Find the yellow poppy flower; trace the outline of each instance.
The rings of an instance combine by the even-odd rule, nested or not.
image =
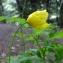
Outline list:
[[[35,28],[40,29],[48,27],[47,18],[48,20],[48,12],[45,10],[41,11],[36,11],[29,15],[27,19],[27,21],[31,26]]]

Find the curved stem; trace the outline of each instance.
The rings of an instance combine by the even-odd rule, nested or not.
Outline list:
[[[9,63],[10,63],[10,58],[11,48],[13,44],[17,33],[20,28],[22,33],[23,31],[22,26],[23,25],[26,23],[22,24],[21,27],[19,24],[19,26],[15,32],[13,37],[11,41],[10,43],[9,41],[8,51],[9,55],[8,53],[9,60]],[[24,38],[23,34],[21,35],[22,37],[21,36],[22,40],[23,44],[24,42],[24,53],[25,51],[25,45]]]
[[[10,59],[11,47],[13,45],[14,41],[15,38],[17,33],[20,28],[20,26],[16,31],[13,37],[11,42],[9,42],[9,46],[8,48],[9,50],[8,51],[9,55],[8,53],[9,59],[9,63],[10,63]]]

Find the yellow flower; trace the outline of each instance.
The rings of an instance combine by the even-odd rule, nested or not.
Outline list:
[[[43,30],[49,27],[50,24],[46,23],[43,24],[35,27],[35,28],[41,30],[42,29]]]
[[[49,25],[47,22],[48,16],[48,12],[45,10],[41,11],[36,11],[29,15],[27,19],[27,22],[33,27],[37,29],[47,28]]]

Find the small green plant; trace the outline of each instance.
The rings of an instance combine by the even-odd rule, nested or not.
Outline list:
[[[27,23],[28,22],[24,19],[18,18],[16,18],[16,21],[15,18],[12,18],[13,21],[16,22],[14,21],[18,22],[19,23],[19,27],[15,33],[14,36],[13,40],[15,37],[17,33],[18,35],[21,39],[22,39],[24,43],[28,41],[33,43],[36,47],[33,49],[26,51],[22,54],[15,56],[17,57],[13,56],[10,56],[10,53],[9,56],[6,58],[8,58],[8,62],[6,63],[61,63],[63,60],[63,43],[62,45],[54,41],[56,39],[62,38],[63,40],[63,32],[62,31],[58,31],[56,27],[53,25],[48,25],[45,27],[43,24],[47,23],[46,22],[45,20],[45,23],[42,23],[40,19],[42,18],[39,19],[41,23],[41,24],[39,25],[43,25],[42,28],[44,28],[42,30],[40,29],[38,30],[34,28],[30,28],[32,29],[32,33],[28,34],[29,35],[25,34],[24,35],[23,29],[26,28],[27,29],[31,27],[29,25],[31,22],[32,26],[36,25],[36,28],[39,24],[37,25],[38,24],[34,22],[37,22],[34,20],[36,20],[34,17],[33,21],[31,18],[32,22],[31,20],[29,24],[29,22]],[[12,47],[13,42],[12,40],[10,47],[11,45]],[[21,32],[18,32],[19,29],[21,29]],[[9,50],[10,52],[10,48],[9,46]],[[43,38],[42,37],[44,37],[44,41]],[[27,26],[24,26],[25,25]]]

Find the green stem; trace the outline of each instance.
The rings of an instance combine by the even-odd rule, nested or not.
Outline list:
[[[24,41],[24,35],[22,34],[21,36],[24,48],[24,53],[25,51],[25,41],[24,43],[25,39]],[[20,27],[22,33],[23,33],[23,29],[21,25],[21,29]]]
[[[39,36],[38,37],[38,38],[36,38],[34,37],[35,40],[38,48],[41,55],[41,57],[44,63],[45,63],[45,58],[46,46],[47,46],[44,42],[44,48],[43,46],[44,50],[43,51],[41,45],[40,45],[38,40]]]
[[[42,60],[43,59],[42,50],[40,49],[42,49],[39,43],[38,38],[35,38],[34,36],[35,41],[34,39],[34,43],[36,41],[37,46],[41,55]]]

